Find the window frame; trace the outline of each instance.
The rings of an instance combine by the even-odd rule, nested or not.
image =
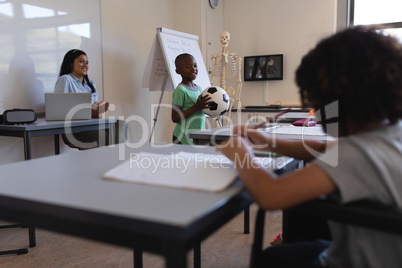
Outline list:
[[[399,21],[388,23],[384,23],[366,24],[363,25],[367,26],[372,27],[379,30],[384,29],[391,29],[402,28],[402,20],[400,21]],[[352,26],[350,27],[355,26],[354,21],[354,20],[355,0],[349,0],[349,25]]]

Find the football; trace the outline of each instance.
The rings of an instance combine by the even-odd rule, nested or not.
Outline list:
[[[211,100],[210,107],[208,108],[203,109],[202,111],[212,117],[217,117],[222,115],[226,112],[228,111],[230,102],[229,96],[225,90],[219,87],[215,86],[211,86],[203,90],[202,94],[200,95],[204,96],[208,94],[211,96]]]

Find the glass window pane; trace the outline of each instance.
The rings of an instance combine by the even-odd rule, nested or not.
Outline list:
[[[384,29],[383,32],[390,35],[396,37],[402,44],[402,28],[392,28],[390,29]]]
[[[62,49],[67,50],[71,49],[80,48],[80,47],[82,40],[82,35],[77,32],[78,31],[76,27],[73,27],[77,25],[66,25],[68,26],[64,26],[58,27],[58,37],[59,35],[58,42],[61,50]],[[89,30],[89,26],[88,24],[88,28]],[[84,26],[84,30],[86,29]]]
[[[56,53],[52,53],[46,52],[45,53],[41,53],[33,54],[32,52],[31,56],[32,60],[36,63],[35,66],[36,73],[41,74],[55,74],[57,73],[59,68],[60,68],[59,63],[59,61]]]
[[[58,28],[59,32],[70,33],[80,36],[87,37],[85,38],[90,38],[90,23],[85,23],[81,24],[73,24],[65,26],[60,27]]]
[[[0,34],[0,76],[3,75],[7,74],[9,69],[9,64],[11,61],[12,56],[15,54],[15,50],[13,40],[13,35],[11,34]]]
[[[42,28],[38,29],[28,30],[26,34],[27,42],[27,50],[30,51],[35,51],[47,49],[52,49],[56,48],[56,28]]]
[[[3,20],[4,19],[8,19],[14,17],[14,13],[12,4],[10,3],[2,3],[4,4],[0,4],[0,14]]]
[[[28,19],[36,18],[51,17],[55,15],[55,11],[51,9],[41,7],[27,4],[24,4],[22,5],[24,13],[24,17]]]
[[[55,82],[58,76],[58,73],[50,76],[48,75],[44,75],[38,74],[38,78],[41,82],[42,80],[44,91],[45,93],[49,93],[54,92]]]
[[[402,21],[402,0],[355,0],[354,11],[354,25],[375,24],[395,22],[399,22]]]

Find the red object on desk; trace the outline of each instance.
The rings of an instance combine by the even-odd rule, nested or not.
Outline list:
[[[297,126],[307,126],[305,127],[311,126],[315,126],[316,124],[316,122],[314,121],[310,121],[310,118],[304,118],[306,119],[301,119],[296,121],[292,123],[292,125]]]
[[[266,121],[261,123],[254,127],[256,129],[260,128],[264,125],[271,122],[276,119],[280,116],[291,111],[291,108],[288,108],[280,112],[274,116],[270,118]]]

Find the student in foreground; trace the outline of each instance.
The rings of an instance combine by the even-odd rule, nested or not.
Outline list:
[[[250,127],[240,126],[234,129],[235,136],[216,147],[234,162],[244,185],[261,208],[268,210],[284,209],[324,195],[343,204],[359,200],[369,200],[402,208],[402,50],[397,40],[367,28],[357,27],[345,30],[323,40],[304,57],[296,73],[296,81],[300,89],[301,100],[303,107],[311,107],[320,112],[323,127],[326,132],[339,138],[336,142],[328,143],[313,141],[290,141],[276,139]],[[286,267],[286,261],[297,263],[299,268],[304,264],[322,267],[402,267],[402,237],[392,234],[369,229],[332,222],[330,226],[332,241],[317,240],[312,242],[285,244],[268,248],[264,253],[268,267]],[[259,149],[290,156],[311,162],[307,167],[277,179],[275,174],[252,163],[253,151]]]
[[[202,88],[194,83],[198,73],[197,63],[194,57],[190,54],[184,53],[176,57],[175,61],[176,71],[182,78],[181,82],[174,91],[172,97],[172,108],[171,119],[176,125],[173,132],[173,143],[180,144],[192,144],[192,140],[187,137],[187,133],[194,131],[205,129],[205,115],[201,110],[208,107],[211,99],[210,95],[201,96]]]

